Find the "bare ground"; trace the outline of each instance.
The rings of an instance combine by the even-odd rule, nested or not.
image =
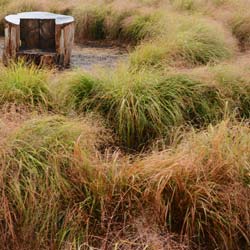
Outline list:
[[[127,60],[127,50],[121,47],[113,45],[106,45],[86,42],[85,44],[75,44],[73,48],[71,60],[71,68],[82,68],[86,70],[91,70],[92,68],[97,66],[105,68],[112,68],[120,62]],[[4,46],[4,38],[0,38],[0,56],[2,59],[2,55]]]

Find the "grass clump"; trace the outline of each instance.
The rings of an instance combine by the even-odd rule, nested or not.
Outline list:
[[[180,28],[180,32],[179,37],[177,34],[177,46],[180,50],[178,55],[186,60],[191,64],[206,64],[210,62],[216,62],[222,59],[229,58],[232,52],[230,47],[228,46],[225,35],[223,37],[223,30],[221,30],[214,25],[212,25],[209,23],[205,23],[201,22],[196,25],[194,20],[190,23],[185,24]]]
[[[123,36],[124,31],[123,33],[124,28],[123,27],[126,22],[127,19],[131,18],[131,16],[135,15],[136,10],[128,8],[128,10],[124,5],[124,9],[121,9],[111,8],[111,14],[106,17],[105,22],[105,28],[107,35],[107,39],[114,40],[124,41],[126,38],[124,34]],[[129,39],[126,40],[129,41]]]
[[[98,171],[96,167],[98,151],[97,149],[106,137],[105,132],[100,126],[86,119],[78,120],[71,120],[58,116],[50,116],[46,117],[35,118],[25,123],[15,132],[9,136],[5,150],[1,150],[1,182],[2,198],[6,204],[0,213],[3,220],[0,227],[2,234],[1,239],[10,249],[22,247],[26,249],[37,249],[46,248],[50,245],[58,249],[62,247],[65,243],[80,239],[88,234],[88,226],[91,222],[93,227],[100,217],[99,211],[100,205],[95,197],[91,190],[92,184],[98,181]],[[8,218],[3,216],[10,214]]]
[[[218,86],[204,83],[191,77],[184,74],[176,74],[176,73],[166,78],[164,83],[161,84],[160,91],[163,96],[171,94],[173,91],[165,87],[169,85],[175,85],[180,90],[180,94],[182,94],[183,98],[182,110],[184,121],[190,124],[195,127],[202,127],[207,125],[211,123],[215,124],[223,118],[226,103],[225,102]],[[177,110],[177,108],[174,109]]]
[[[98,93],[101,82],[97,77],[88,73],[77,70],[78,71],[71,72],[63,75],[56,83],[54,87],[54,93],[58,93],[60,94],[54,97],[57,98],[57,102],[61,108],[65,111],[73,110],[82,111],[88,111],[92,110],[92,106],[90,104],[91,100],[93,100]]]
[[[154,37],[158,35],[162,26],[161,23],[162,14],[159,12],[157,12],[153,11],[155,12],[149,14],[145,13],[146,14],[140,13],[136,14],[124,20],[121,30],[121,38],[136,43],[142,40]]]
[[[205,247],[211,249],[247,249],[250,243],[249,218],[250,205],[249,200],[249,157],[248,150],[250,145],[249,140],[250,132],[247,124],[232,126],[227,122],[223,122],[215,127],[210,127],[207,131],[197,134],[193,133],[189,138],[181,143],[177,148],[167,151],[154,154],[139,162],[134,165],[134,169],[130,169],[130,172],[139,190],[144,190],[145,194],[144,198],[149,197],[154,200],[163,224],[173,232],[177,233],[183,237],[197,243],[199,247]]]
[[[46,108],[50,107],[51,99],[48,87],[48,70],[38,69],[35,65],[27,66],[22,62],[16,63],[18,64],[13,63],[7,68],[1,68],[0,73],[0,104],[3,105],[13,104],[20,105],[24,105],[31,108],[37,107]]]
[[[141,72],[137,74],[131,74],[125,69],[121,69],[111,76],[103,75],[101,79],[91,79],[85,75],[79,76],[77,81],[73,81],[66,85],[66,89],[62,93],[63,96],[68,95],[69,99],[64,99],[79,111],[85,111],[94,110],[99,112],[104,115],[108,122],[120,137],[121,141],[130,147],[137,146],[151,137],[163,130],[166,126],[164,119],[168,119],[164,115],[164,103],[159,94],[159,91],[155,88],[155,84],[157,84],[157,75],[145,72]],[[174,118],[174,110],[172,110],[173,114],[169,120],[178,120],[178,118]]]
[[[2,193],[1,200],[4,204],[0,212],[1,219],[0,230],[1,234],[0,241],[8,249],[47,249],[52,246],[55,250],[67,247],[78,248],[88,242],[89,246],[99,248],[105,246],[109,248],[131,246],[138,246],[137,240],[139,236],[142,245],[149,245],[153,247],[156,240],[146,237],[151,234],[160,238],[160,233],[146,233],[158,227],[156,223],[149,225],[149,229],[145,231],[146,236],[139,235],[139,229],[135,220],[141,212],[139,201],[140,194],[134,191],[127,178],[127,158],[122,165],[109,157],[108,161],[101,156],[98,149],[107,139],[107,132],[92,120],[84,119],[74,120],[59,116],[45,116],[40,118],[34,118],[21,125],[19,129],[10,135],[5,145],[0,150],[1,158],[0,185]],[[167,233],[163,234],[169,237],[168,246],[183,246]],[[129,238],[130,242],[122,242],[121,237],[117,232],[121,229],[126,229],[125,237]],[[113,157],[117,159],[117,154]]]
[[[192,11],[197,10],[200,6],[201,4],[205,4],[203,0],[170,0],[170,3],[176,8],[180,10]]]
[[[54,116],[43,117],[34,119],[28,121],[20,128],[18,132],[14,133],[12,142],[14,147],[23,149],[27,151],[32,151],[38,156],[44,157],[44,161],[48,161],[49,156],[52,150],[53,151],[63,154],[63,151],[67,152],[68,151],[71,155],[77,142],[79,147],[87,148],[85,150],[86,154],[87,153],[93,152],[98,143],[102,141],[102,136],[100,132],[100,140],[96,137],[100,129],[97,125],[91,123],[91,121],[86,118],[85,120],[71,120],[63,117],[54,115]],[[81,138],[83,131],[90,136]],[[93,130],[91,134],[91,126],[93,126]],[[41,152],[37,152],[40,148]]]
[[[87,120],[71,120],[57,115],[28,121],[17,131],[11,135],[5,146],[1,148],[1,160],[0,183],[3,207],[0,212],[2,220],[0,227],[1,235],[0,239],[7,249],[28,249],[53,247],[59,249],[66,246],[76,248],[86,242],[92,247],[101,248],[126,247],[149,246],[153,249],[163,249],[166,245],[171,249],[194,249],[205,247],[209,249],[246,249],[249,245],[249,219],[250,203],[249,190],[250,186],[249,169],[249,141],[250,132],[248,124],[244,124],[224,122],[205,131],[197,133],[193,132],[185,136],[182,142],[166,151],[156,152],[149,156],[141,156],[130,165],[125,158],[122,165],[116,160],[109,159],[102,162],[95,156],[99,154],[97,148],[102,142],[100,138],[106,140],[105,131]],[[123,235],[118,234],[123,229]]]
[[[239,42],[239,45],[241,49],[243,51],[249,48],[250,48],[250,16],[248,13],[242,14],[242,10],[241,12],[235,15],[229,22],[232,29],[232,32]]]
[[[249,96],[250,92],[249,81],[249,73],[247,73],[246,67],[242,66],[237,66],[237,67],[230,65],[218,65],[217,67],[210,69],[215,73],[214,77],[223,95],[224,99],[228,102],[229,108],[232,112],[235,112],[240,119],[248,119],[250,116],[249,107],[250,109],[250,100]]]
[[[84,6],[84,5],[79,8],[73,10],[73,15],[76,19],[76,38],[79,40],[83,40],[87,39],[96,40],[105,39],[107,35],[105,24],[105,18],[111,14],[109,9],[106,6],[102,5],[97,6],[93,5],[88,5]]]
[[[107,122],[114,130],[123,144],[130,148],[139,148],[145,143],[151,140],[168,134],[171,128],[184,123],[188,120],[200,125],[213,121],[221,115],[220,98],[215,89],[204,86],[200,82],[192,80],[184,75],[177,75],[161,76],[159,72],[143,71],[129,72],[127,68],[122,67],[112,74],[101,74],[97,77],[77,73],[69,76],[68,80],[64,77],[64,82],[58,85],[59,93],[58,98],[63,101],[62,106],[68,107],[68,110],[74,110],[81,112],[97,111],[103,115]],[[214,97],[211,96],[214,90]]]
[[[80,8],[73,10],[73,14],[76,19],[76,38],[80,41],[86,39],[94,40],[113,39],[118,39],[118,40],[136,43],[143,39],[151,37],[156,35],[159,30],[159,27],[161,16],[160,12],[154,11],[151,13],[142,13],[138,11],[125,8],[124,10],[117,10],[113,7],[108,5],[87,5]]]
[[[234,43],[226,36],[224,31],[221,27],[203,19],[186,17],[179,17],[177,16],[172,28],[167,34],[157,40],[153,40],[137,47],[131,55],[130,59],[131,67],[140,67],[140,65],[144,65],[155,66],[162,65],[162,63],[175,66],[176,65],[192,66],[213,63],[229,58],[232,54],[234,50]]]

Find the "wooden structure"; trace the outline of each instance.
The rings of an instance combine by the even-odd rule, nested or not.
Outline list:
[[[39,65],[51,65],[55,64],[61,67],[66,67],[70,65],[70,60],[72,48],[74,40],[74,18],[70,16],[56,14],[45,12],[26,12],[13,15],[5,16],[5,43],[3,55],[3,61],[7,66],[10,60],[15,60],[19,58],[23,58],[28,61],[32,61]]]

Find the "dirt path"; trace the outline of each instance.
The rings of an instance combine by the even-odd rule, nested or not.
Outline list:
[[[90,70],[94,67],[98,65],[100,67],[107,67],[111,68],[115,66],[117,64],[122,61],[126,61],[127,59],[127,51],[123,48],[122,48],[115,46],[103,46],[94,44],[82,45],[75,44],[73,48],[71,60],[71,67],[74,68],[82,68],[86,70]],[[2,55],[4,44],[4,39],[0,37],[0,55],[2,59]]]
[[[91,69],[94,66],[98,65],[101,67],[113,67],[118,63],[122,61],[126,61],[127,59],[127,51],[124,49],[118,47],[110,46],[105,47],[101,46],[85,45],[75,45],[73,49],[71,61],[71,65],[74,69],[74,67],[79,67],[83,68],[87,70]]]

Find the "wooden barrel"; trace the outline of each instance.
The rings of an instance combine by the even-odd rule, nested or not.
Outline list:
[[[71,16],[62,15],[45,12],[26,12],[22,13],[19,13],[15,15],[10,15],[5,17],[5,42],[3,56],[3,61],[6,66],[11,60],[16,60],[20,57],[34,62],[39,65],[55,64],[61,67],[68,67],[70,64],[70,60],[74,38],[74,18]]]

